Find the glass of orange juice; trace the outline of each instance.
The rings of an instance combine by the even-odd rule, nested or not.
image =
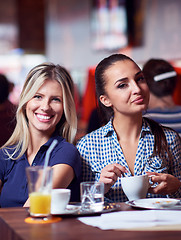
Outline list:
[[[51,211],[51,199],[52,181],[53,168],[49,167],[44,168],[43,166],[32,166],[26,168],[26,172],[28,181],[29,194],[30,204],[30,215],[33,217],[47,217],[50,215]]]

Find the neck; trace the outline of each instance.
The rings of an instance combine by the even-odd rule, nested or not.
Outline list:
[[[37,132],[38,133],[32,132],[34,133],[30,132],[30,139],[31,139],[28,149],[31,149],[32,152],[38,152],[39,148],[43,145],[49,140],[50,136],[48,135]]]
[[[158,97],[154,96],[156,95],[150,94],[150,99],[149,106],[148,106],[150,109],[155,108],[162,108],[160,109],[168,108],[172,108],[176,105],[175,104],[173,100],[173,97],[169,95],[170,96]]]
[[[113,120],[113,127],[114,127],[116,134],[117,132],[118,141],[122,139],[123,140],[127,141],[128,139],[132,139],[133,141],[139,137],[142,125],[142,115],[140,112],[139,116],[137,113],[135,116],[124,116],[120,117],[115,116]]]
[[[32,165],[32,163],[35,157],[41,146],[47,142],[48,140],[48,138],[44,137],[39,137],[31,136],[31,140],[27,150],[27,158],[30,165]]]

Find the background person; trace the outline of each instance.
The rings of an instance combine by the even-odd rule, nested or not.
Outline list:
[[[12,103],[8,100],[9,94],[12,90],[14,85],[12,84],[14,83],[10,83],[4,74],[0,74],[0,147],[4,145],[7,140],[9,139],[13,132],[16,124],[16,106]]]
[[[90,117],[88,121],[88,124],[86,133],[89,133],[99,128],[100,126],[101,128],[101,120],[99,115],[98,108],[96,108],[92,110]]]
[[[181,106],[175,104],[173,98],[173,94],[175,90],[178,79],[178,76],[172,65],[168,62],[162,59],[151,59],[145,63],[142,70],[146,81],[150,91],[150,99],[149,103],[148,108],[144,116],[152,119],[165,126],[172,128],[178,132],[181,137]]]
[[[0,203],[1,207],[5,207],[28,206],[28,185],[25,170],[27,166],[44,165],[45,156],[48,148],[54,139],[58,139],[58,143],[52,152],[50,157],[49,164],[53,169],[53,188],[71,188],[71,201],[79,201],[79,184],[81,172],[80,157],[76,147],[72,144],[76,135],[77,121],[75,106],[73,98],[73,82],[67,70],[61,66],[50,63],[44,63],[33,68],[29,73],[24,84],[21,94],[16,116],[17,122],[14,132],[11,137],[0,151],[0,190],[1,188]]]
[[[146,174],[155,176],[151,177],[153,183],[158,185],[150,190],[149,197],[181,197],[181,142],[178,134],[173,130],[158,125],[155,121],[142,117],[142,112],[147,109],[149,100],[149,90],[142,72],[136,63],[130,58],[122,54],[114,54],[102,60],[97,66],[95,72],[96,92],[100,108],[104,111],[104,115],[107,116],[108,123],[104,126],[93,132],[86,135],[78,142],[77,147],[80,153],[82,159],[83,177],[83,181],[102,181],[105,185],[105,195],[107,201],[128,201],[121,187],[121,176],[127,176]]]

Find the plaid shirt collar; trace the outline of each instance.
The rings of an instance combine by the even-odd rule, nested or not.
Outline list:
[[[113,116],[109,121],[103,128],[103,132],[105,137],[108,137],[113,135],[114,131],[113,124],[112,125],[113,118]],[[150,126],[147,121],[143,118],[142,127],[140,135],[141,137],[145,135],[147,133],[153,134],[152,133]]]

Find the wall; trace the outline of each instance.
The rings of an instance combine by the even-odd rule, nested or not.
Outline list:
[[[48,5],[47,19],[46,26],[47,26],[46,33],[46,55],[50,61],[57,62],[63,64],[69,68],[74,68],[83,69],[95,64],[106,55],[92,50],[91,47],[90,19],[90,0],[68,0],[64,1],[54,0],[48,0],[49,4]]]
[[[46,39],[46,53],[49,60],[63,64],[69,68],[74,69],[85,69],[96,64],[104,57],[112,53],[113,52],[102,52],[94,51],[91,47],[90,16],[90,0],[68,0],[64,1],[56,0],[48,0]],[[143,0],[145,9],[144,14],[143,45],[138,47],[131,48],[131,47],[120,50],[120,51],[133,57],[136,61],[143,62],[151,57],[161,57],[169,60],[181,57],[181,43],[180,45],[181,33],[180,27],[181,19],[181,0]]]
[[[181,30],[180,26],[181,20],[181,13],[180,15],[181,7],[181,0],[147,0],[145,15],[144,36],[144,45],[139,48],[134,48],[132,53],[134,58],[138,61],[144,61],[151,57],[159,57],[164,58],[170,60],[174,59],[181,58],[181,46],[180,42],[181,36]]]
[[[31,56],[27,62],[23,56],[6,56],[6,52],[21,47],[25,48],[25,51],[31,52],[44,53],[45,50],[47,60],[64,65],[71,70],[74,80],[77,84],[81,94],[84,92],[87,83],[88,75],[88,68],[95,66],[102,58],[114,52],[108,51],[96,51],[92,49],[92,36],[90,28],[91,0],[40,0],[38,5],[35,0],[0,0],[1,7],[0,12],[0,71],[7,72],[8,75],[15,83],[24,81],[25,76],[30,68],[34,65],[44,61],[44,58],[38,56],[35,62],[35,56]],[[142,45],[138,47],[129,46],[119,51],[124,53],[132,57],[137,61],[141,63],[152,57],[161,57],[170,60],[177,59],[181,59],[181,43],[180,45],[181,33],[180,27],[181,19],[181,0],[129,0],[129,5],[136,1],[136,6],[143,5],[142,14],[138,14],[137,19],[138,27],[143,17]],[[136,31],[132,35],[133,39],[139,32],[140,30],[139,26]],[[46,8],[45,25],[43,15],[44,11],[44,7]],[[27,65],[28,61],[28,68],[21,65]],[[181,66],[181,60],[178,66]]]
[[[3,1],[5,0],[0,0],[0,55],[2,54],[6,54],[6,52],[18,47],[18,43],[17,39],[18,35],[18,31],[16,17],[16,13],[17,9],[14,0],[9,0]]]
[[[85,69],[98,63],[104,57],[112,53],[103,51],[94,51],[91,46],[92,38],[90,28],[90,18],[91,0],[68,0],[64,1],[58,0],[40,0],[38,5],[35,0],[0,0],[1,7],[0,10],[0,54],[4,53],[6,49],[18,48],[24,46],[28,49],[26,45],[33,46],[43,52],[45,47],[48,60],[63,64],[72,69]],[[181,33],[180,27],[181,19],[181,0],[143,0],[144,10],[143,42],[142,46],[132,48],[131,46],[120,51],[132,56],[137,61],[142,62],[151,57],[162,57],[170,60],[180,58],[181,52],[181,43],[180,45]],[[46,38],[44,39],[43,19],[44,5],[42,4],[46,4],[46,20],[45,24]],[[43,45],[46,40],[46,46]],[[23,15],[24,11],[27,14]],[[27,20],[32,19],[31,22]],[[24,27],[22,29],[22,22]],[[19,21],[21,24],[18,26]]]
[[[16,0],[17,14],[17,24],[19,32],[18,36],[18,40],[19,48],[23,49],[26,53],[40,53],[44,54],[45,50],[45,0],[37,0],[39,1],[31,0]]]

